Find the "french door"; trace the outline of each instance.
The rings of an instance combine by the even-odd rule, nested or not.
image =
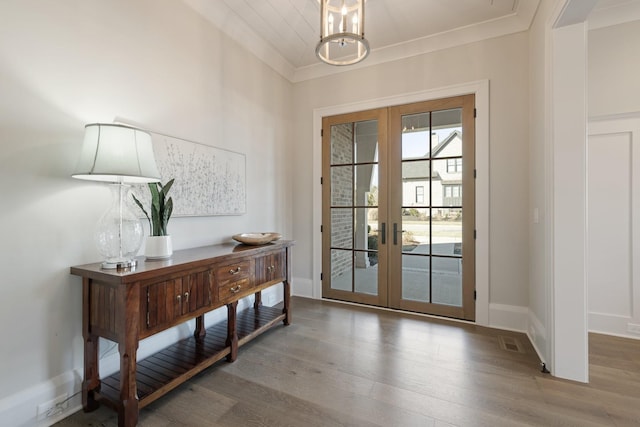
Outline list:
[[[474,220],[475,216],[474,153],[475,132],[473,95],[457,97],[358,112],[323,118],[323,297],[471,320],[475,318],[474,288],[475,264]]]

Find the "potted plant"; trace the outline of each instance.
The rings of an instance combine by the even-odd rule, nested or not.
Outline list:
[[[150,234],[147,238],[145,249],[145,256],[149,259],[162,259],[169,258],[172,254],[172,246],[171,237],[168,233],[167,228],[173,209],[173,202],[171,197],[166,198],[169,191],[175,180],[171,179],[166,184],[156,183],[149,183],[148,185],[151,195],[150,215],[146,210],[140,200],[133,195],[133,199],[143,212],[149,222]]]

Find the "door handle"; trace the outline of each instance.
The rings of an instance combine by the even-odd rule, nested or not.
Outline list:
[[[397,237],[398,233],[404,233],[407,231],[405,230],[398,230],[397,223],[394,223],[393,227],[394,245],[397,245]]]
[[[384,221],[381,225],[381,244],[385,244],[386,242],[386,224]]]
[[[398,233],[397,227],[397,223],[394,223],[393,226],[393,241],[394,245],[397,245],[397,231]]]

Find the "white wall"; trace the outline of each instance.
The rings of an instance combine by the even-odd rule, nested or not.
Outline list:
[[[0,307],[0,425],[32,424],[36,405],[50,399],[57,387],[73,393],[80,381],[82,361],[80,278],[69,276],[69,266],[100,260],[92,240],[94,226],[109,202],[108,190],[101,184],[70,179],[78,155],[86,122],[110,122],[116,117],[131,120],[150,129],[247,154],[247,215],[231,217],[173,218],[169,225],[176,249],[226,241],[233,233],[256,230],[281,231],[287,239],[292,237],[291,160],[291,84],[198,16],[181,2],[72,0],[63,1],[7,0],[0,2],[0,215],[2,295]],[[165,346],[169,337],[160,338],[154,344],[143,343],[139,352],[143,354],[152,346]],[[190,332],[184,327],[170,337]]]
[[[593,117],[640,112],[640,84],[638,83],[640,67],[640,56],[638,49],[640,42],[640,20],[588,31],[588,92],[589,102],[588,109],[589,117]]]
[[[588,72],[589,114],[591,120],[589,125],[588,158],[588,190],[589,202],[588,219],[589,266],[587,279],[589,294],[589,331],[598,332],[635,338],[640,338],[640,273],[638,269],[640,252],[639,219],[640,183],[637,178],[640,167],[638,140],[640,133],[640,87],[637,82],[640,59],[636,49],[640,43],[640,21],[633,21],[588,31]]]
[[[294,89],[294,173],[296,177],[293,190],[297,214],[293,230],[301,252],[294,266],[294,277],[312,282],[312,250],[314,234],[320,232],[312,227],[312,189],[318,183],[312,182],[313,156],[313,109],[345,105],[434,89],[487,79],[490,86],[490,166],[489,170],[490,192],[489,208],[490,215],[490,303],[503,308],[527,309],[528,303],[528,245],[527,241],[528,171],[527,153],[528,133],[528,39],[526,33],[519,33],[409,58],[395,62],[376,65],[295,84]]]

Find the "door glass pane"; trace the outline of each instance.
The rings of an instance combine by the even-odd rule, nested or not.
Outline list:
[[[341,290],[348,291],[352,291],[352,279],[353,263],[352,256],[353,252],[348,250],[339,250],[331,249],[331,288]]]
[[[429,206],[430,188],[430,161],[406,161],[402,163],[402,187],[403,195],[402,199],[403,207],[422,206]]]
[[[452,109],[448,110],[437,111],[432,113],[432,145],[433,149],[432,153],[432,157],[436,158],[441,157],[462,156],[462,109]]]
[[[462,209],[434,209],[434,219],[432,225],[432,236],[433,250],[434,254],[445,255],[454,255],[461,256],[462,235],[463,231],[462,224]]]
[[[373,295],[377,295],[378,289],[378,273],[377,256],[374,264],[372,266],[372,261],[369,256],[374,253],[357,251],[359,252],[355,252],[355,272],[354,277],[355,291],[361,293]]]
[[[432,185],[432,205],[440,207],[458,207],[462,206],[462,180],[461,159],[445,159],[433,161],[433,174],[439,178],[433,180]],[[442,216],[447,209],[446,209],[439,212]]]
[[[402,218],[402,232],[403,230],[402,249],[402,253],[421,254],[430,254],[430,224],[429,209],[421,208],[404,208]]]
[[[430,291],[429,256],[402,255],[402,299],[424,302],[430,302]]]
[[[335,166],[331,168],[331,206],[353,206],[353,166]]]
[[[374,223],[369,223],[368,230],[367,245],[367,249],[369,250],[368,255],[369,266],[375,266],[379,262],[378,258],[379,242],[379,231],[377,228],[377,221],[375,224],[376,229],[372,224]]]
[[[433,303],[462,307],[462,258],[443,258],[434,256],[432,259],[433,272],[432,273],[432,283],[433,287],[432,292]]]
[[[406,115],[402,117],[402,159],[422,158],[426,158],[430,156],[430,112],[411,115]]]
[[[331,126],[331,165],[345,164],[349,164],[353,163],[353,123],[345,123]]]
[[[374,165],[357,165],[355,168],[355,195],[354,206],[377,206],[377,191],[378,185],[377,178],[378,180],[377,167]]]
[[[355,224],[354,249],[363,250],[378,249],[376,248],[370,248],[369,245],[373,236],[371,232],[373,227],[370,227],[368,218],[370,215],[369,208],[355,208],[353,211],[353,223]]]
[[[355,123],[355,150],[356,154],[355,159],[355,163],[368,163],[377,162],[378,146],[377,121],[374,120]]]
[[[353,246],[353,233],[352,210],[351,208],[331,208],[331,247],[338,248],[351,249]]]

